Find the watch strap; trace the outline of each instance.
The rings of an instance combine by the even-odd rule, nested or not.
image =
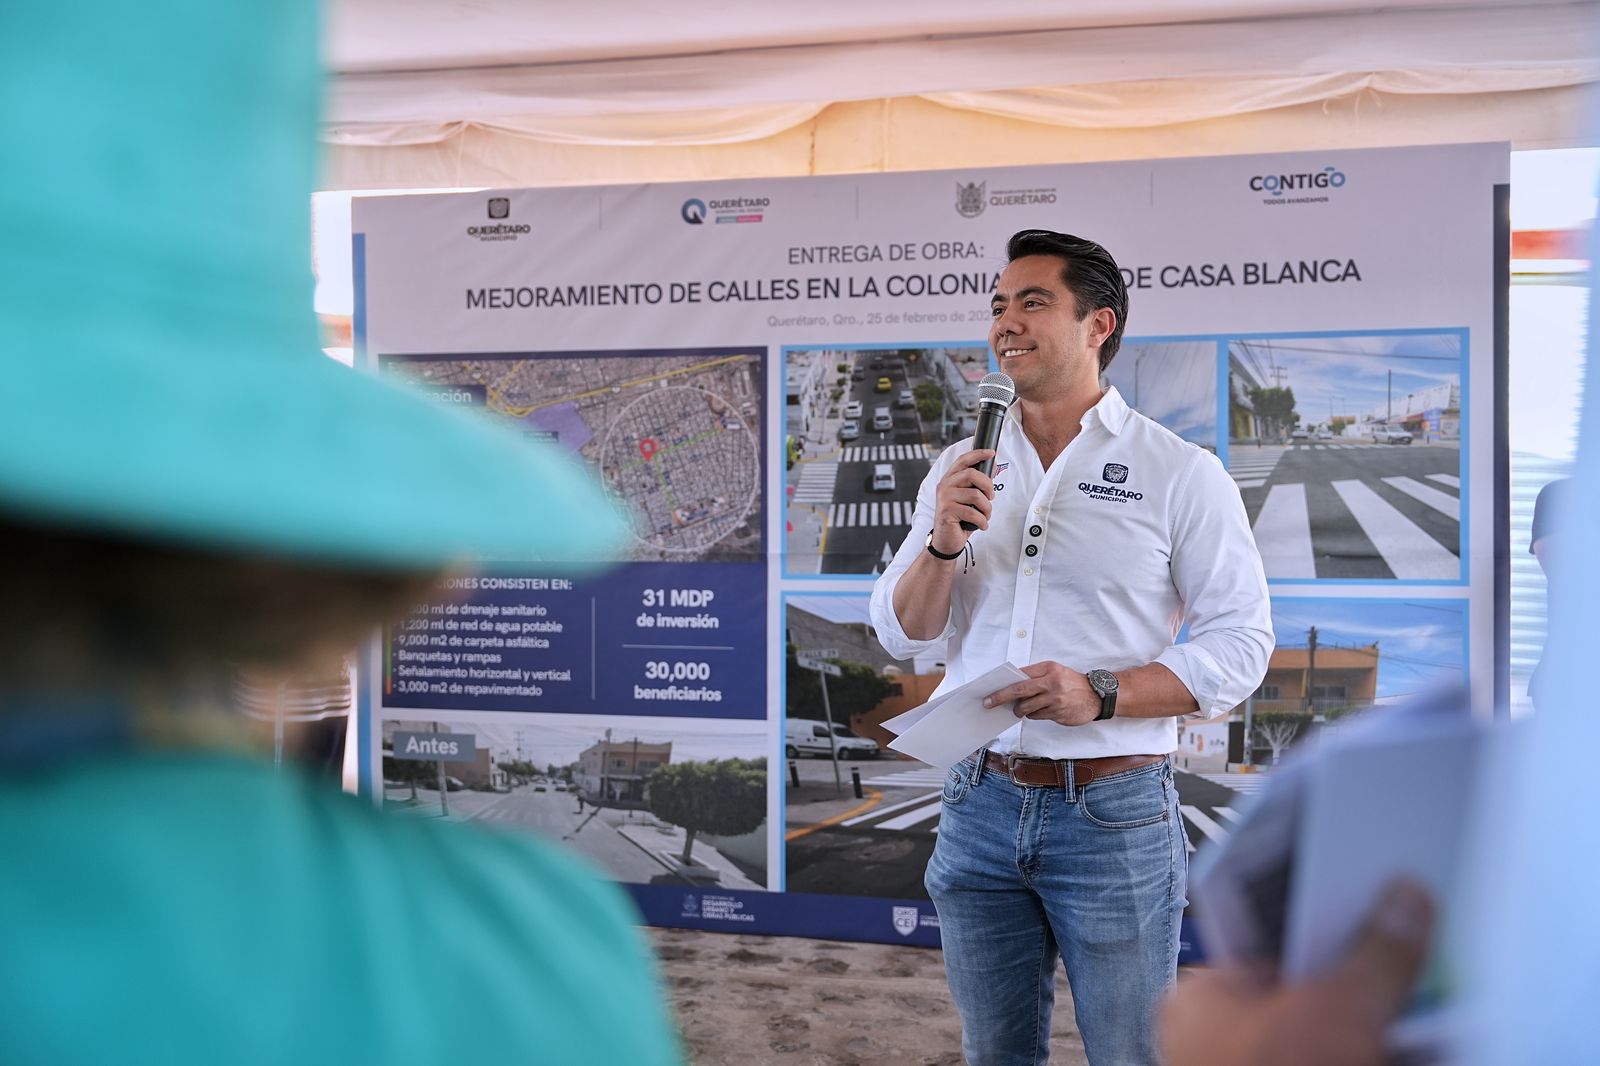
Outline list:
[[[1092,675],[1089,679],[1092,688],[1101,696],[1101,708],[1094,721],[1098,722],[1112,719],[1115,714],[1115,709],[1120,687],[1120,683],[1113,683],[1109,690],[1104,690],[1094,683]],[[1090,673],[1102,673],[1098,670]]]

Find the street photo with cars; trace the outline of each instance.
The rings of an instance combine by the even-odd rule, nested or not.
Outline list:
[[[870,575],[881,570],[903,539],[914,515],[916,494],[934,459],[946,446],[972,433],[977,411],[977,386],[991,366],[986,345],[952,347],[876,346],[783,349],[787,454],[784,571],[788,576]]]

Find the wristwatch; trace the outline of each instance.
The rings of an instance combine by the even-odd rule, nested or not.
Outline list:
[[[1088,671],[1086,678],[1091,688],[1101,696],[1101,709],[1094,721],[1105,721],[1114,717],[1119,685],[1118,677],[1112,672],[1102,669]]]
[[[961,556],[963,550],[959,550],[953,553],[945,553],[940,551],[933,546],[933,533],[930,531],[925,540],[925,546],[927,551],[935,557],[941,560],[953,560]]]

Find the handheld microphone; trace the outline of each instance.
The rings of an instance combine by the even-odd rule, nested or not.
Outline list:
[[[1015,398],[1015,384],[1007,374],[996,372],[987,375],[980,384],[978,390],[978,402],[979,410],[974,437],[973,449],[995,449],[1007,411]],[[976,467],[987,476],[991,476],[995,461],[991,456]],[[978,528],[975,523],[962,520],[959,524],[964,531],[972,531]]]

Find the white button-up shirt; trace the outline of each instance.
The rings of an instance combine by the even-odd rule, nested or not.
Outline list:
[[[913,524],[895,558],[874,586],[870,615],[882,645],[902,660],[948,639],[946,676],[934,695],[956,687],[1007,660],[1019,667],[1051,659],[1075,671],[1124,670],[1157,661],[1171,670],[1195,698],[1201,719],[1223,715],[1253,692],[1264,677],[1273,643],[1268,594],[1261,562],[1238,489],[1218,459],[1128,407],[1113,387],[1083,416],[1081,431],[1046,470],[1021,428],[1021,407],[1014,406],[1001,429],[994,475],[996,489],[989,529],[972,533],[973,567],[956,561],[949,621],[938,638],[920,641],[907,636],[893,608],[894,589],[933,529],[937,486],[955,459],[972,449],[971,437],[942,452],[919,489]],[[1168,753],[1177,746],[1177,718],[1121,718],[1077,726],[1021,719],[990,745],[992,750],[1055,758]],[[1187,641],[1176,642],[1186,624]]]

